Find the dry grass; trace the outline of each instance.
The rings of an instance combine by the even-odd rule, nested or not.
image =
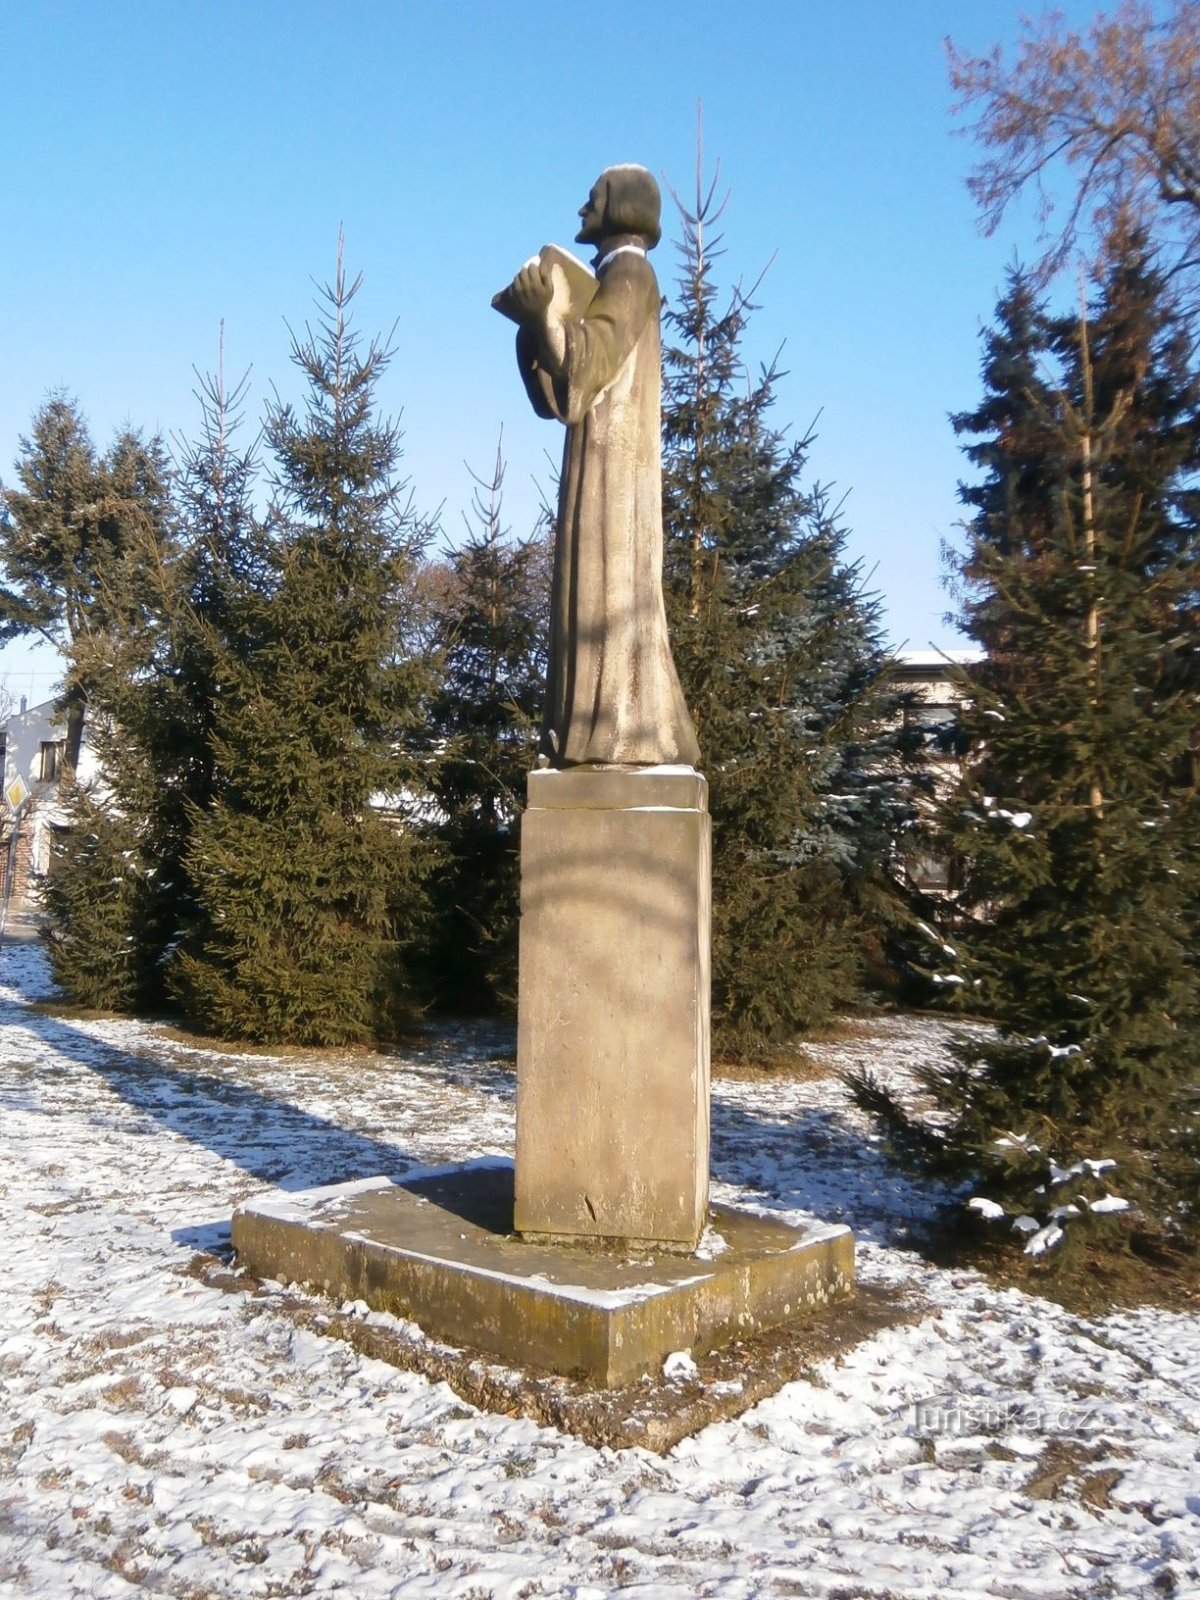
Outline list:
[[[109,1430],[101,1435],[101,1442],[128,1464],[132,1464],[140,1460],[139,1451],[131,1435],[113,1430]]]
[[[828,1065],[813,1059],[798,1048],[782,1049],[760,1060],[744,1060],[714,1057],[712,1064],[712,1075],[715,1080],[748,1082],[812,1081],[829,1075]]]
[[[1068,1248],[1041,1258],[1026,1257],[1019,1243],[980,1237],[977,1227],[954,1220],[944,1232],[928,1242],[924,1253],[938,1265],[958,1268],[969,1266],[982,1272],[991,1282],[1057,1302],[1076,1315],[1099,1317],[1118,1309],[1147,1305],[1194,1314],[1200,1307],[1200,1253],[1195,1246],[1136,1221],[1108,1231],[1108,1239],[1075,1237]]]
[[[23,1002],[24,1008],[38,1014],[61,1020],[72,1021],[106,1021],[129,1020],[129,1014],[106,1010],[96,1009],[59,1000],[27,1000]]]
[[[177,1019],[164,1019],[155,1020],[155,1033],[163,1039],[209,1053],[237,1056],[257,1056],[286,1060],[296,1059],[317,1062],[368,1065],[374,1060],[379,1063],[379,1052],[371,1045],[348,1045],[324,1047],[313,1045],[268,1044],[210,1035],[183,1025]]]
[[[380,1062],[380,1051],[371,1045],[324,1047],[313,1045],[266,1044],[210,1035],[182,1024],[177,1017],[139,1014],[136,1019],[141,1027],[153,1030],[154,1037],[211,1054],[237,1056],[258,1056],[274,1059],[298,1059],[360,1066]],[[92,1008],[57,1000],[25,1001],[28,1010],[61,1021],[130,1022],[134,1014]],[[389,1045],[389,1049],[410,1045],[417,1046],[422,1042],[415,1037]]]
[[[882,1022],[897,1015],[917,1015],[917,1013],[882,1010],[877,1012],[839,1016],[820,1027],[809,1029],[800,1040],[770,1048],[760,1056],[746,1058],[714,1051],[712,1062],[713,1077],[754,1082],[807,1081],[834,1076],[827,1061],[812,1058],[805,1045],[817,1048],[869,1039],[877,1036]]]
[[[1062,1498],[1076,1498],[1097,1510],[1111,1509],[1110,1492],[1123,1476],[1122,1468],[1110,1466],[1091,1472],[1086,1469],[1098,1460],[1126,1453],[1103,1441],[1090,1446],[1074,1441],[1056,1439],[1049,1442],[1041,1452],[1034,1470],[1023,1486],[1023,1493],[1033,1499],[1056,1500]]]
[[[151,1324],[136,1324],[129,1327],[115,1327],[103,1330],[87,1338],[80,1346],[80,1355],[89,1358],[97,1358],[110,1351],[124,1351],[155,1336],[157,1331]]]
[[[126,1375],[106,1385],[101,1389],[97,1398],[106,1409],[125,1410],[142,1391],[141,1379],[134,1375]]]

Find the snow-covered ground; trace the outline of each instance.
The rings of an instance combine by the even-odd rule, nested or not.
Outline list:
[[[50,990],[37,947],[7,944],[0,953],[0,1595],[27,1597],[381,1597],[697,1596],[1000,1597],[1200,1596],[1200,1319],[1144,1309],[1086,1322],[1053,1305],[928,1267],[901,1245],[929,1201],[882,1161],[835,1080],[716,1083],[713,1158],[718,1197],[849,1222],[858,1236],[861,1281],[911,1287],[930,1306],[919,1322],[886,1330],[737,1419],[715,1425],[663,1456],[595,1449],[532,1423],[473,1411],[445,1386],[362,1357],[239,1294],[221,1294],[186,1274],[191,1254],[226,1238],[230,1211],[246,1196],[512,1149],[513,1078],[486,1034],[441,1035],[426,1048],[391,1056],[211,1054],[137,1023],[64,1021],[28,1008]],[[862,1059],[891,1074],[945,1046],[942,1025],[894,1018],[821,1052],[832,1068]]]

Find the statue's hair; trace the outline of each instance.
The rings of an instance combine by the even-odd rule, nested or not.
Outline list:
[[[604,221],[606,234],[634,234],[645,238],[648,250],[658,244],[661,238],[661,196],[659,186],[652,173],[644,167],[632,163],[606,168],[597,182],[605,187]]]

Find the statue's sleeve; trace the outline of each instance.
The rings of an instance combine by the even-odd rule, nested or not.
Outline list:
[[[582,320],[566,325],[566,357],[559,383],[554,384],[561,420],[571,425],[580,421],[603,391],[611,385],[636,346],[650,316],[658,313],[659,297],[654,271],[642,255],[629,255],[614,262],[602,276],[598,289]]]
[[[562,413],[565,409],[565,401],[559,405],[554,378],[543,364],[539,352],[539,342],[532,329],[520,325],[516,337],[516,348],[518,367],[529,399],[536,415],[546,420],[566,420]]]
[[[535,330],[522,324],[517,333],[517,360],[526,391],[536,415],[571,425],[579,422],[606,388],[613,382],[635,348],[649,318],[658,314],[659,294],[655,273],[643,256],[633,255],[614,262],[605,272],[583,318],[565,324],[565,356],[557,362]]]

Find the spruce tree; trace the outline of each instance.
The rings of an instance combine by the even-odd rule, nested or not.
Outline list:
[[[985,406],[958,421],[961,431],[984,435],[971,452],[989,471],[964,497],[976,509],[959,569],[964,586],[962,625],[991,653],[971,684],[961,721],[972,751],[961,790],[948,797],[940,818],[944,834],[962,862],[963,886],[942,926],[942,979],[998,1023],[999,1041],[965,1049],[960,1070],[925,1077],[949,1120],[927,1136],[872,1084],[859,1085],[864,1099],[929,1156],[982,1178],[988,1195],[1041,1221],[1034,1249],[1058,1242],[1062,1222],[1100,1199],[1109,1180],[1163,1215],[1176,1211],[1188,1182],[1195,1193],[1194,1088],[1200,1066],[1200,980],[1195,945],[1198,866],[1195,641],[1197,526],[1189,487],[1200,451],[1200,393],[1189,343],[1165,282],[1136,231],[1116,229],[1089,313],[1046,338],[1044,318],[1027,317],[1020,365],[1037,367],[1040,346],[1057,345],[1060,383],[1037,373],[1009,409],[995,352],[1015,339],[1019,285],[1010,291],[987,347]],[[1113,1159],[1119,1163],[1112,1181],[1085,1163]]]
[[[66,725],[64,775],[68,783],[77,766],[89,696],[122,633],[139,625],[146,573],[153,573],[171,539],[169,469],[162,443],[126,429],[118,433],[105,457],[98,458],[77,403],[58,392],[36,412],[30,436],[22,439],[16,473],[19,485],[0,492],[0,560],[6,581],[0,589],[0,641],[36,633],[59,649],[64,665],[61,705]]]
[[[168,519],[163,478],[134,435],[119,439],[104,466],[128,500],[145,505],[141,531],[171,523],[172,538],[150,537],[154,560],[136,559],[136,606],[125,606],[120,627],[90,653],[89,728],[102,776],[95,792],[77,788],[69,798],[69,828],[45,894],[53,964],[57,979],[73,1000],[108,1009],[154,1011],[169,1003],[171,961],[198,913],[186,861],[192,821],[212,803],[212,710],[217,689],[212,637],[230,621],[230,596],[246,578],[254,536],[249,501],[253,456],[234,447],[246,381],[229,394],[224,387],[223,357],[216,378],[199,378],[200,439],[182,444]]]
[[[449,556],[436,612],[434,639],[443,677],[430,709],[431,728],[441,747],[435,784],[442,858],[436,881],[436,929],[430,952],[431,983],[441,1005],[475,1012],[515,1005],[519,886],[519,823],[527,775],[534,763],[545,680],[549,582],[549,543],[544,527],[523,541],[511,538],[501,524],[504,460],[499,446],[491,479],[477,482],[467,539]]]
[[[126,1012],[140,1009],[145,997],[145,977],[154,957],[143,937],[152,896],[139,827],[84,789],[77,789],[68,806],[69,832],[56,848],[57,858],[40,895],[45,916],[44,933],[54,979],[70,1002],[95,1010]]]
[[[964,553],[946,552],[965,630],[984,648],[984,659],[977,678],[984,683],[991,670],[1013,672],[1018,665],[1010,637],[1012,613],[987,571],[992,560],[1005,560],[1023,550],[1031,557],[1045,543],[1056,516],[1063,465],[1056,419],[1055,392],[1046,370],[1064,344],[1064,326],[1049,317],[1023,272],[1014,268],[997,307],[995,326],[985,332],[983,362],[984,398],[973,411],[955,414],[951,420],[956,434],[967,439],[963,453],[983,475],[979,482],[959,484],[960,501],[970,510],[972,535]]]
[[[142,813],[122,803],[122,778],[136,755],[117,734],[112,714],[114,691],[156,625],[159,582],[177,556],[168,462],[160,440],[123,429],[102,458],[97,458],[75,405],[58,395],[40,410],[17,467],[22,489],[5,491],[4,553],[10,585],[3,598],[9,632],[37,631],[60,647],[64,664],[60,706],[67,729],[63,782],[68,831],[56,848],[55,868],[44,890],[47,940],[54,977],[72,1000],[101,1009],[127,1009],[145,1003],[152,989],[154,868]],[[98,795],[73,784],[86,718],[105,773]]]
[[[969,509],[971,534],[963,550],[945,544],[946,583],[955,601],[960,628],[980,646],[980,660],[950,669],[959,695],[959,713],[932,736],[936,748],[971,764],[966,778],[977,772],[987,733],[1002,714],[989,700],[994,687],[1017,683],[1028,659],[1024,641],[1012,631],[1019,614],[1009,605],[999,565],[1014,560],[1036,566],[1059,512],[1064,443],[1058,433],[1055,366],[1070,330],[1048,314],[1025,271],[1013,268],[996,307],[994,324],[983,332],[981,369],[984,393],[975,409],[954,414],[949,418],[967,458],[982,476],[958,485],[959,499]],[[915,836],[923,851],[948,862],[955,893],[948,921],[978,915],[987,900],[962,879],[968,870],[957,844],[957,797],[942,778],[939,798],[948,803],[920,808]],[[904,952],[911,997],[922,1005],[943,1000],[959,975],[945,973],[944,940],[929,938],[930,924],[946,920],[947,904],[937,896],[913,895],[918,916]]]
[[[137,727],[150,758],[146,772],[154,787],[146,797],[155,820],[153,830],[159,867],[159,916],[164,984],[172,991],[174,954],[189,944],[203,913],[198,886],[191,876],[191,841],[196,824],[211,813],[217,789],[217,720],[225,665],[244,648],[239,630],[248,597],[260,594],[268,576],[263,531],[252,506],[258,475],[257,440],[242,444],[248,373],[230,389],[225,384],[223,327],[216,375],[198,375],[199,430],[193,439],[179,441],[178,495],[182,550],[164,611],[166,623],[153,675],[158,687],[147,694],[142,676],[124,718],[126,728]]]
[[[142,625],[125,628],[94,691],[93,735],[104,776],[102,804],[110,827],[119,821],[125,832],[125,876],[138,884],[137,915],[126,968],[132,987],[124,1004],[138,1010],[159,1009],[170,1001],[172,960],[201,915],[188,865],[192,827],[212,807],[214,767],[214,709],[219,689],[220,640],[228,640],[234,604],[253,569],[258,533],[250,506],[255,457],[237,447],[246,379],[229,392],[224,384],[223,350],[216,377],[198,377],[199,438],[181,442],[175,479],[176,545],[145,578]],[[71,839],[105,835],[88,813],[98,805],[92,796],[80,796]],[[56,899],[75,891],[70,845],[54,886]]]
[[[876,606],[845,556],[846,531],[826,492],[802,483],[812,436],[791,441],[770,420],[779,373],[774,364],[748,379],[740,347],[754,306],[750,295],[736,287],[722,310],[713,272],[721,248],[708,236],[721,208],[698,180],[694,210],[680,206],[683,223],[677,298],[666,311],[670,342],[664,356],[664,468],[665,584],[677,665],[701,743],[713,817],[713,1023],[716,1048],[727,1053],[762,1055],[859,996],[866,955],[895,898],[888,863],[894,837],[908,808],[893,736],[884,731],[893,708]]]
[[[201,914],[173,965],[173,987],[193,1021],[213,1032],[252,1039],[337,1044],[369,1039],[386,1030],[409,1001],[408,968],[424,922],[427,849],[410,816],[427,791],[427,762],[417,749],[429,673],[412,644],[415,573],[427,531],[398,472],[400,429],[376,415],[375,393],[391,352],[375,340],[363,350],[348,317],[360,280],[347,283],[340,251],[335,281],[323,290],[319,326],[293,343],[293,358],[308,384],[304,410],[277,401],[270,409],[265,434],[275,465],[275,494],[261,539],[247,551],[248,580],[229,593],[228,614],[208,631],[215,685],[212,719],[212,804],[193,820],[185,862]]]

